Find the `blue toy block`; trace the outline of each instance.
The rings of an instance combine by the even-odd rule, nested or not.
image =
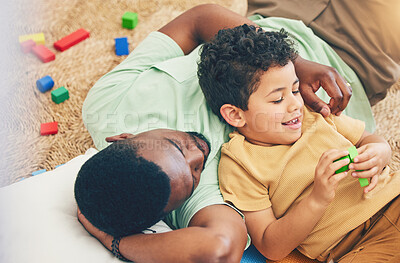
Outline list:
[[[34,172],[32,172],[32,176],[38,175],[47,171],[46,169],[42,169]]]
[[[54,82],[52,78],[48,75],[36,81],[37,89],[38,87],[39,91],[43,93],[53,88],[54,84]]]
[[[125,55],[129,55],[129,46],[128,42],[127,37],[124,37],[120,38],[115,38],[115,49],[116,55],[120,56]]]

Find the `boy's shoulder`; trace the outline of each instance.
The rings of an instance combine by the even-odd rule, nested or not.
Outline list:
[[[222,148],[229,150],[235,149],[238,148],[244,148],[245,141],[245,137],[236,130],[229,134],[229,141],[223,144]]]

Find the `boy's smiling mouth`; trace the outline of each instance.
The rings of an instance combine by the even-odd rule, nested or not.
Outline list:
[[[300,128],[302,124],[301,119],[301,115],[289,121],[282,123],[282,125],[286,126],[291,129],[298,129]]]

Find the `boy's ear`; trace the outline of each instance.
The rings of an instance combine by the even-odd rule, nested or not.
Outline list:
[[[243,110],[233,105],[229,104],[224,104],[220,109],[220,113],[227,123],[234,127],[240,128],[244,126],[246,122],[243,116]]]

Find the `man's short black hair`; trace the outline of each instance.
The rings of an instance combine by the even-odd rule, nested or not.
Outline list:
[[[132,138],[127,140],[115,142],[103,150],[91,157],[81,168],[76,179],[75,186],[75,197],[79,208],[84,216],[97,228],[115,237],[121,237],[133,234],[138,233],[153,225],[165,216],[164,209],[168,202],[170,194],[170,180],[168,176],[158,165],[143,158],[138,155],[138,150],[139,146]]]
[[[201,51],[200,62],[198,66],[198,72],[199,82],[208,104],[213,112],[223,121],[220,111],[221,106],[225,104],[231,104],[244,110],[248,110],[248,101],[251,94],[257,90],[260,77],[266,71],[270,68],[278,66],[282,67],[295,60],[297,56],[293,41],[289,39],[288,33],[282,29],[278,32],[266,32],[261,29],[251,25],[245,24],[234,28],[220,30],[216,36],[209,42],[204,44]]]

